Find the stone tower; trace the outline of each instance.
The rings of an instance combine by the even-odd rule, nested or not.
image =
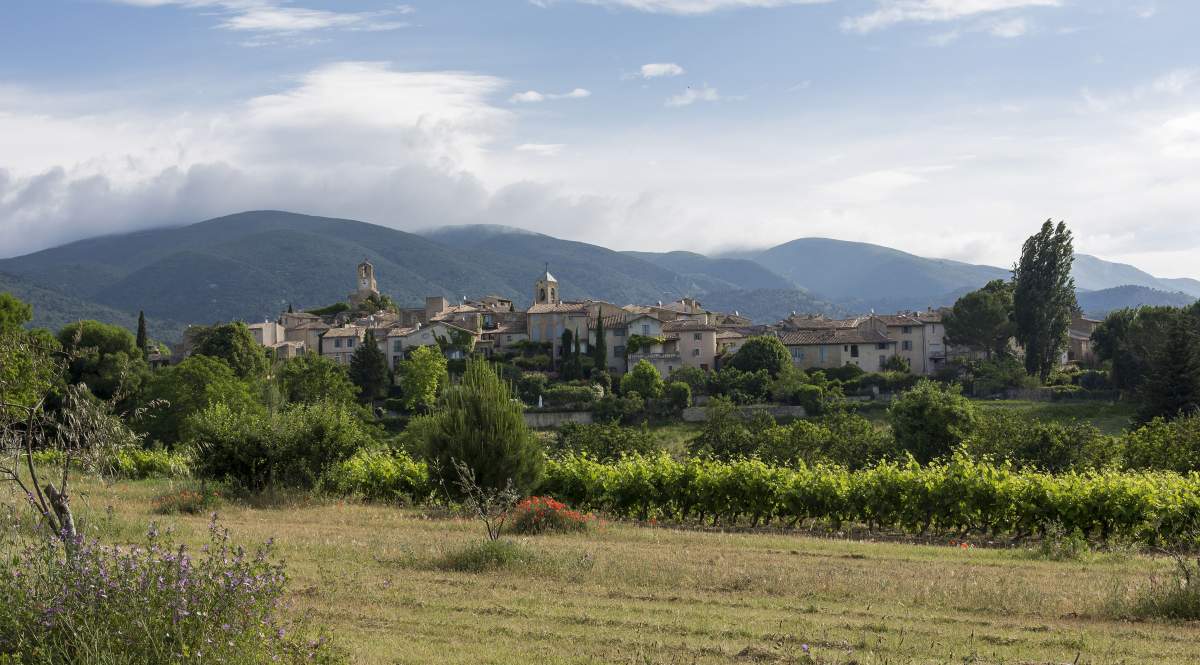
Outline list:
[[[350,297],[350,301],[356,304],[362,302],[371,296],[379,294],[374,273],[373,265],[365,258],[357,267],[357,290]]]
[[[559,295],[558,283],[554,276],[548,271],[548,263],[544,273],[535,285],[534,304],[557,304],[561,302]]]

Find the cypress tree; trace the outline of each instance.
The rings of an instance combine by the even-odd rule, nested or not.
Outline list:
[[[349,370],[350,379],[360,388],[359,399],[364,403],[372,403],[377,399],[385,395],[390,381],[386,355],[378,346],[373,331],[368,330],[361,344],[355,351],[351,358]]]
[[[1200,350],[1198,350],[1197,334],[1187,315],[1179,314],[1172,323],[1165,341],[1153,357],[1148,377],[1143,386],[1142,395],[1143,407],[1139,414],[1139,421],[1146,423],[1156,417],[1171,419],[1200,410]]]
[[[602,312],[598,312],[595,331],[595,347],[591,350],[595,368],[602,371],[607,369],[607,353],[606,332],[604,326]]]
[[[148,338],[145,319],[144,315],[144,311],[139,311],[136,338],[136,346],[141,351],[143,358],[147,358],[149,353],[148,344]]]

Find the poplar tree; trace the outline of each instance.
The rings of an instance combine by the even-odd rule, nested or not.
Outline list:
[[[1069,326],[1073,312],[1077,310],[1074,279],[1070,276],[1073,260],[1073,236],[1063,221],[1055,225],[1052,220],[1047,220],[1038,232],[1025,241],[1019,263],[1014,268],[1014,283],[1013,304],[1017,340],[1024,347],[1026,371],[1045,382],[1067,344]]]

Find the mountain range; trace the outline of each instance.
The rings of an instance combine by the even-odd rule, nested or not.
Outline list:
[[[832,315],[943,306],[990,280],[1009,277],[1008,269],[921,257],[882,246],[820,238],[803,238],[763,250],[711,256],[690,252],[622,252],[509,227],[487,225],[453,226],[412,233],[357,221],[274,211],[251,211],[182,226],[87,239],[0,262],[0,287],[35,305],[35,325],[55,328],[77,318],[93,318],[131,327],[139,310],[146,311],[152,334],[167,341],[176,338],[184,325],[239,319],[253,322],[272,318],[287,307],[314,308],[343,300],[354,287],[354,266],[365,257],[374,264],[380,290],[402,305],[419,306],[428,295],[442,295],[452,300],[495,293],[528,306],[534,280],[548,265],[560,282],[560,291],[567,299],[602,299],[620,304],[668,301],[693,295],[715,310],[740,312],[758,322],[776,321],[794,311]],[[1116,307],[1144,304],[1185,304],[1200,297],[1200,281],[1160,279],[1133,267],[1079,255],[1075,273],[1085,311],[1096,316]]]

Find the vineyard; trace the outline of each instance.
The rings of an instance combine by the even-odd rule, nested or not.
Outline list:
[[[1027,472],[957,456],[947,462],[928,465],[885,463],[856,472],[833,466],[773,467],[754,459],[725,462],[701,459],[678,461],[663,453],[656,456],[633,456],[607,464],[576,455],[550,461],[541,491],[582,509],[601,511],[615,517],[748,526],[778,523],[789,526],[820,523],[836,530],[849,523],[913,534],[940,533],[977,534],[1017,540],[1040,533],[1052,525],[1099,539],[1121,538],[1154,545],[1188,537],[1200,522],[1200,474],[1102,471],[1058,474]]]

